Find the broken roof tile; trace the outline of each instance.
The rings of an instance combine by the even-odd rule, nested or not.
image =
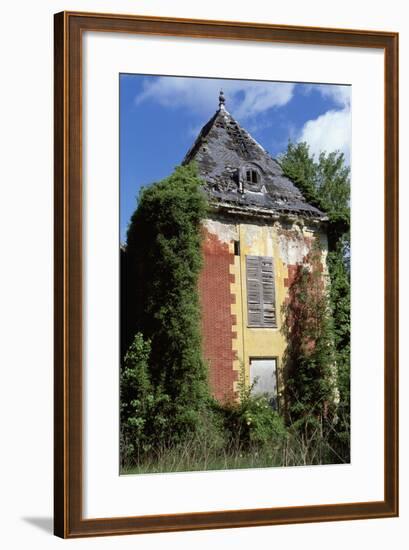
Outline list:
[[[292,181],[285,176],[279,163],[245,130],[238,123],[226,109],[223,101],[214,115],[203,127],[194,143],[183,160],[183,165],[196,160],[200,176],[204,181],[204,188],[212,202],[221,206],[225,204],[233,204],[241,209],[248,207],[252,210],[259,208],[272,213],[288,213],[318,219],[325,219],[325,214],[307,202],[300,191]],[[259,175],[259,185],[246,181],[245,170],[254,169]]]

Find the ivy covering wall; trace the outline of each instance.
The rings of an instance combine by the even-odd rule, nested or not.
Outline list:
[[[207,205],[194,164],[177,168],[171,176],[142,190],[136,210],[132,217],[127,235],[127,254],[128,345],[136,333],[143,333],[144,339],[149,341],[149,377],[152,388],[167,396],[167,423],[175,438],[177,434],[181,437],[187,433],[200,431],[209,396],[207,377],[207,367],[202,356],[200,323],[201,319],[198,289],[198,278],[202,265],[201,242],[202,237],[201,222],[206,214]]]
[[[330,312],[330,324],[325,320],[325,325],[333,346],[320,349],[325,361],[331,356],[336,369],[336,383],[339,395],[336,412],[337,428],[331,428],[330,438],[333,450],[346,461],[349,461],[350,444],[349,440],[350,434],[350,171],[341,152],[321,153],[317,159],[311,154],[307,142],[295,144],[290,142],[286,152],[280,157],[280,163],[285,174],[294,181],[309,202],[328,215],[327,230],[329,250],[327,257],[327,264],[330,282],[327,300]],[[300,368],[298,377],[292,380],[298,385],[298,393],[308,393],[311,387],[307,379],[303,383],[304,369]],[[294,283],[293,293],[301,292],[307,276],[301,268],[298,282]],[[308,353],[299,358],[301,366],[306,359],[309,365]],[[307,296],[306,300],[311,302],[312,296]],[[315,408],[312,401],[310,408]]]

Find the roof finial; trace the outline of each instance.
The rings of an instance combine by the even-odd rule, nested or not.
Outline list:
[[[225,103],[225,99],[223,90],[220,90],[219,97],[219,109],[224,109]]]

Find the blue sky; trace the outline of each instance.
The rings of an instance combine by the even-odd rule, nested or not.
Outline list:
[[[136,206],[140,188],[168,176],[181,161],[197,136],[202,126],[211,118],[218,107],[219,90],[223,88],[226,100],[226,108],[247,131],[274,157],[285,151],[289,138],[293,141],[307,141],[312,152],[317,156],[321,150],[331,151],[336,150],[343,151],[349,164],[350,160],[351,113],[350,86],[323,84],[317,85],[276,82],[196,78],[120,74],[120,240],[124,243],[130,217]]]

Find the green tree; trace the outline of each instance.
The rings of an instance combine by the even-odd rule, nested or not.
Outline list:
[[[327,214],[329,220],[328,229],[329,247],[330,251],[337,249],[339,240],[344,238],[349,232],[350,222],[350,168],[346,165],[344,154],[338,151],[327,153],[322,151],[317,160],[310,152],[308,144],[304,142],[296,144],[289,142],[286,152],[280,156],[279,160],[285,175],[292,179],[303,194],[306,200]]]
[[[306,200],[311,204],[319,208],[321,205],[317,191],[317,164],[309,151],[309,146],[304,142],[296,144],[289,142],[285,153],[278,158],[285,175],[295,182],[303,194]]]
[[[285,174],[293,180],[308,201],[326,213],[328,218],[327,227],[329,249],[327,264],[330,278],[329,295],[331,312],[333,323],[333,335],[335,347],[335,363],[337,367],[337,385],[340,397],[338,409],[339,420],[334,445],[345,458],[349,452],[350,373],[350,196],[350,169],[345,163],[344,155],[338,151],[329,153],[322,152],[316,160],[310,152],[309,147],[305,142],[296,144],[290,142],[285,153],[279,159]]]
[[[202,349],[200,323],[201,317],[198,290],[198,278],[202,266],[201,243],[202,238],[201,221],[206,215],[207,203],[195,165],[177,167],[171,176],[142,190],[137,208],[132,217],[127,236],[127,263],[129,286],[136,290],[133,296],[129,293],[132,304],[130,309],[135,321],[132,327],[133,333],[140,330],[151,343],[149,366],[151,383],[169,397],[169,420],[174,440],[199,431],[203,425],[209,398],[207,367],[202,357]]]

